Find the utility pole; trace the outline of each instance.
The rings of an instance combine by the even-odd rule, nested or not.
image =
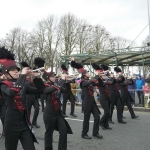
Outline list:
[[[147,43],[150,43],[150,20],[149,7],[149,0],[147,0],[148,10],[148,16],[149,28],[149,42]]]

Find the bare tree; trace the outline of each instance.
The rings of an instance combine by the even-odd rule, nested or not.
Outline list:
[[[79,19],[78,19],[73,15],[70,14],[66,15],[62,17],[61,16],[59,27],[60,31],[62,31],[61,40],[61,52],[65,55],[70,55],[72,52],[77,50],[77,39],[78,41],[77,37],[79,25],[80,21],[79,23]]]
[[[28,50],[28,35],[29,35],[27,31],[25,30],[20,29],[22,28],[15,28],[12,30],[8,33],[7,33],[5,38],[0,41],[3,41],[5,47],[7,48],[14,53],[16,57],[16,61],[19,62],[28,60],[29,56],[28,53],[29,55]]]
[[[106,28],[100,25],[92,26],[85,20],[79,19],[75,16],[69,13],[69,14],[62,16],[59,20],[52,15],[50,15],[46,18],[39,21],[35,27],[32,32],[29,33],[25,30],[19,28],[15,28],[8,33],[5,38],[0,40],[0,46],[4,46],[10,49],[14,53],[16,54],[17,62],[23,61],[27,61],[32,67],[33,63],[33,59],[38,56],[43,58],[51,64],[52,68],[58,66],[60,62],[60,55],[67,55],[79,53],[92,53],[94,52],[100,54],[100,53],[117,52],[123,52],[128,46],[131,42],[121,37],[114,37],[110,35]]]

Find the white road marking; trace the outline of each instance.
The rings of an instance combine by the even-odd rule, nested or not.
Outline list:
[[[67,118],[64,119],[69,120],[70,120],[83,122],[83,120],[79,119]],[[88,121],[91,122],[95,122],[93,121]]]

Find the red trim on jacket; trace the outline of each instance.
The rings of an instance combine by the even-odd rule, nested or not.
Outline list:
[[[16,94],[13,98],[13,100],[16,105],[17,109],[21,112],[26,109],[24,107],[24,106],[19,95],[16,95],[20,92],[20,88],[15,88],[13,87],[13,83],[10,81],[4,80],[6,81],[1,82],[3,83],[7,85],[7,86],[11,88],[11,90],[15,91],[16,93]]]
[[[54,92],[52,94],[52,101],[55,111],[59,110],[60,109],[60,105]],[[45,83],[45,86],[50,87],[51,85],[47,83],[46,85]],[[58,90],[60,89],[56,86],[52,86],[56,89]]]

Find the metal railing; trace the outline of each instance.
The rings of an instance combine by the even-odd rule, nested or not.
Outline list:
[[[148,99],[150,99],[150,90],[149,91],[148,89],[149,93],[146,92],[142,89],[128,89],[128,91],[130,95],[134,101],[134,105],[137,106],[138,106],[139,102],[140,97],[141,99],[141,104],[139,105],[140,107],[144,107],[148,108]],[[78,92],[82,92],[82,90],[81,89],[71,89],[72,91],[76,91],[76,94],[80,93]],[[138,91],[141,91],[139,94]],[[149,95],[147,95],[148,93]],[[132,92],[134,93],[131,93]]]

